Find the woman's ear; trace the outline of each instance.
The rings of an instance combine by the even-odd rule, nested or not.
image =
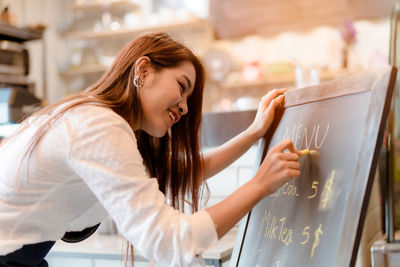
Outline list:
[[[136,60],[135,67],[135,76],[142,75],[144,76],[148,70],[151,66],[150,62],[150,58],[146,56],[143,56]]]

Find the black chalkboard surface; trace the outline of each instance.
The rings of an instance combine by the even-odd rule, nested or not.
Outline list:
[[[231,266],[250,267],[257,266],[262,267],[325,266],[353,266],[355,262],[379,151],[381,146],[394,88],[396,70],[391,67],[384,67],[331,81],[315,86],[291,90],[286,93],[285,106],[277,117],[273,128],[261,142],[255,168],[259,166],[269,148],[286,138],[291,138],[296,148],[300,150],[305,149],[315,150],[319,152],[303,156],[299,160],[301,167],[301,177],[286,184],[273,194],[262,200],[242,221],[231,260]]]

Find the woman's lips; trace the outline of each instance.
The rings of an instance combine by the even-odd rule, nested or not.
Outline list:
[[[168,112],[170,113],[168,113],[173,123],[177,122],[176,121],[176,117],[175,114],[171,111]]]
[[[180,118],[179,114],[170,109],[168,109],[168,113],[173,123],[174,123],[178,122]]]

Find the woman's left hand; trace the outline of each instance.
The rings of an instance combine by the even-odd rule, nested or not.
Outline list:
[[[265,95],[262,98],[259,104],[255,119],[248,129],[256,136],[257,140],[265,135],[272,123],[274,118],[276,108],[282,104],[284,100],[284,94],[288,89],[273,89]]]

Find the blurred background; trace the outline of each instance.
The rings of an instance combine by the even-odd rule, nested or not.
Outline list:
[[[190,46],[203,60],[209,73],[205,92],[204,111],[214,111],[244,109],[254,105],[254,100],[272,88],[283,87],[292,88],[306,85],[360,70],[387,64],[389,47],[389,17],[394,0],[343,0],[333,3],[324,0],[282,1],[251,1],[225,0],[216,1],[202,0],[193,1],[187,0],[0,0],[0,7],[7,10],[3,20],[20,27],[36,27],[44,30],[42,39],[26,42],[30,57],[29,78],[34,84],[36,97],[53,102],[68,94],[81,91],[99,78],[112,61],[117,52],[128,42],[141,33],[152,31],[167,31]]]

